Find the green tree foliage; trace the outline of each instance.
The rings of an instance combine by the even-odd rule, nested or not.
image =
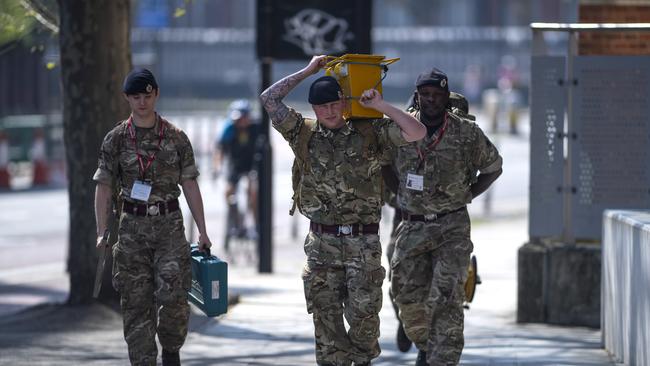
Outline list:
[[[4,45],[13,41],[24,39],[26,37],[32,32],[36,24],[36,19],[26,8],[21,5],[20,0],[4,0],[0,2],[0,46]]]

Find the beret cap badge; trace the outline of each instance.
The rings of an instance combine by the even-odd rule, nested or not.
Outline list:
[[[132,95],[142,93],[151,93],[154,89],[158,89],[158,85],[153,74],[148,69],[140,68],[136,68],[129,72],[129,73],[125,78],[123,85],[123,92],[128,95]]]
[[[446,74],[440,70],[435,67],[422,73],[417,77],[415,85],[417,87],[428,85],[440,88],[448,92],[448,79]]]

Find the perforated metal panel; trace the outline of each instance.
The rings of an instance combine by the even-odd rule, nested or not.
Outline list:
[[[650,208],[650,56],[582,56],[575,59],[574,75],[577,80],[574,95],[572,129],[578,137],[568,143],[572,154],[572,182],[577,191],[572,197],[572,212],[573,230],[575,238],[600,239],[602,234],[602,213],[606,209]]]
[[[565,58],[552,56],[536,56],[532,58],[531,85],[531,92],[530,175],[529,236],[534,237],[558,237],[562,234],[563,214],[563,208],[561,187],[563,183],[563,141],[559,136],[563,133],[565,112],[567,99],[564,79],[565,71]]]

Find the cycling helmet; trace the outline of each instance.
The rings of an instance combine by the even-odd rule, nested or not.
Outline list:
[[[243,99],[239,99],[232,102],[229,107],[229,115],[230,119],[234,121],[237,120],[243,116],[250,114],[251,110],[250,101]]]

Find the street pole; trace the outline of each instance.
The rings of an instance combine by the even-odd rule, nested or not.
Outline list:
[[[574,59],[577,52],[577,33],[570,30],[568,43],[566,72],[567,78],[567,101],[565,135],[564,145],[566,150],[566,158],[564,167],[563,212],[563,223],[562,242],[570,246],[575,245],[575,239],[573,223],[573,199],[576,192],[574,185],[572,174],[574,167],[573,154],[572,150],[575,143],[575,128],[573,118],[574,104],[574,90],[576,86],[576,81],[574,73]]]
[[[272,183],[272,174],[273,170],[272,161],[272,148],[270,142],[269,126],[270,122],[269,117],[265,109],[262,106],[261,131],[260,136],[259,173],[259,187],[258,228],[259,232],[258,241],[258,269],[259,273],[272,273],[273,252],[272,247],[272,215],[273,209],[272,194],[273,190]],[[262,58],[261,63],[261,91],[266,90],[271,84],[271,72],[272,62],[270,58]]]

